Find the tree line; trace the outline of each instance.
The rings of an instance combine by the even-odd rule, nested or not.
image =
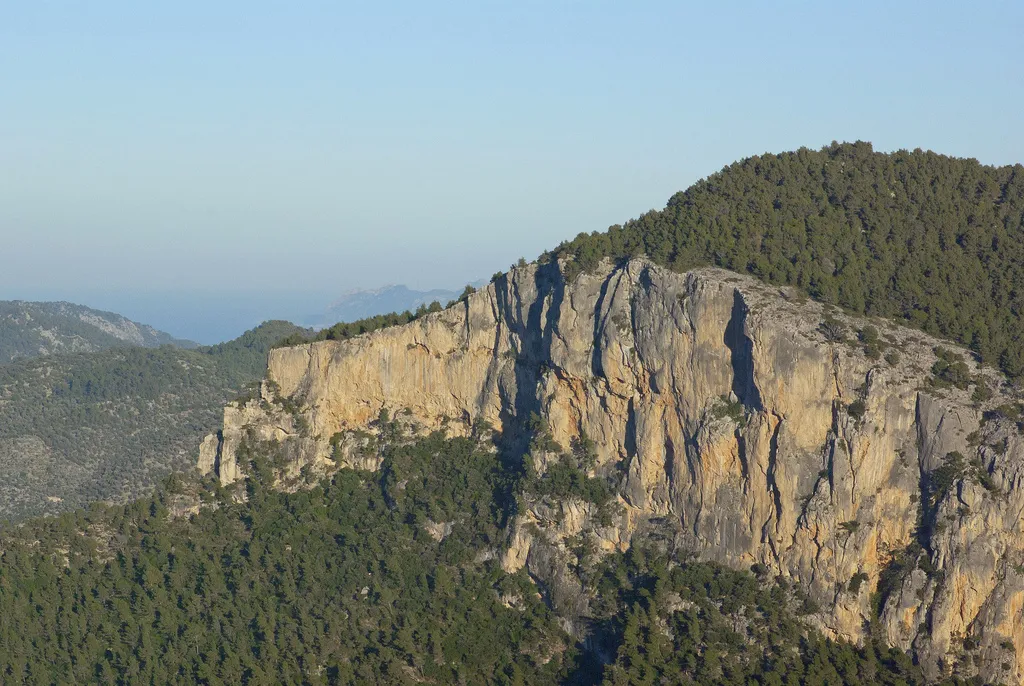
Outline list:
[[[814,298],[860,314],[899,319],[930,334],[951,339],[973,350],[983,362],[999,368],[1012,378],[1024,377],[1024,331],[1019,324],[1024,305],[1024,166],[996,167],[919,150],[877,154],[869,143],[857,142],[748,158],[731,165],[673,196],[663,210],[653,211],[603,232],[581,234],[542,257],[568,259],[567,276],[593,269],[602,258],[621,260],[641,254],[679,271],[710,265],[751,274],[767,282],[800,287]]]

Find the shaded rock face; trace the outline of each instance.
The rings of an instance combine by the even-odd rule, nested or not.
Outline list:
[[[818,330],[826,314],[821,305],[729,272],[705,268],[680,275],[637,259],[565,282],[556,264],[519,268],[449,310],[345,342],[322,342],[272,351],[262,398],[226,409],[224,430],[204,443],[200,463],[227,483],[239,478],[238,447],[246,434],[287,444],[296,463],[331,467],[359,462],[358,451],[330,437],[365,428],[382,411],[410,413],[423,427],[465,431],[482,420],[502,430],[512,448],[525,446],[527,419],[533,412],[545,419],[562,447],[584,433],[597,444],[596,474],[617,474],[619,513],[602,526],[587,502],[531,503],[519,514],[503,558],[507,570],[527,567],[568,615],[585,616],[586,592],[571,576],[570,539],[588,538],[600,550],[626,549],[637,536],[658,530],[680,549],[742,569],[758,563],[802,588],[818,607],[811,620],[829,635],[862,642],[872,633],[914,654],[934,677],[951,671],[1009,683],[1024,681],[1024,444],[1013,421],[984,413],[1010,401],[998,375],[965,362],[996,393],[982,404],[972,400],[970,389],[937,389],[929,385],[937,340],[884,322],[873,322],[900,358],[870,359],[856,343],[838,342]],[[849,339],[865,323],[836,314]],[[299,411],[288,413],[275,401],[283,398]]]

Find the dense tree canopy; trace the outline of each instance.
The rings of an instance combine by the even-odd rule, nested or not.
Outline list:
[[[343,470],[322,481],[308,475],[285,490],[270,487],[281,458],[273,444],[245,445],[239,454],[250,474],[236,492],[174,476],[160,493],[125,506],[100,506],[0,530],[0,674],[4,683],[238,684],[661,684],[922,684],[922,675],[905,654],[874,645],[863,648],[821,639],[802,623],[799,593],[770,579],[671,556],[646,543],[580,570],[593,596],[585,643],[570,637],[543,600],[542,591],[525,573],[506,574],[498,561],[519,489],[532,477],[505,464],[489,441],[432,434],[411,441],[391,425],[375,445],[384,463],[377,473]]]
[[[196,490],[193,485],[172,485],[171,491],[119,508],[96,507],[54,519],[33,521],[0,535],[0,672],[3,683],[165,683],[314,684],[459,682],[551,683],[574,652],[525,575],[505,575],[495,559],[511,485],[492,451],[467,438],[447,440],[437,434],[412,444],[396,443],[383,448],[384,465],[377,474],[342,470],[330,480],[290,493],[268,487],[274,451],[246,452],[249,461],[244,503],[227,493],[199,489],[203,508],[192,518],[177,516],[197,499],[173,492]],[[440,541],[424,526],[431,521],[450,525]]]
[[[971,159],[957,159],[919,150],[884,154],[874,152],[867,142],[747,158],[673,196],[664,210],[652,211],[604,233],[582,234],[546,256],[570,258],[570,273],[593,268],[603,256],[618,259],[641,254],[680,271],[705,264],[750,273],[768,282],[799,286],[815,298],[859,313],[903,319],[922,330],[963,343],[1014,378],[1024,375],[1024,332],[1018,323],[1024,308],[1024,166],[990,167]]]

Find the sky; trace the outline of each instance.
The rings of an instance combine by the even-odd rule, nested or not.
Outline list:
[[[878,150],[923,148],[997,165],[1024,162],[1024,3],[1016,2],[548,2],[244,2],[0,1],[0,299],[61,299],[114,310],[182,336],[209,342],[233,336],[264,318],[311,315],[346,290],[401,282],[415,288],[457,288],[570,239],[661,207],[673,193],[743,157],[847,140],[870,140]]]

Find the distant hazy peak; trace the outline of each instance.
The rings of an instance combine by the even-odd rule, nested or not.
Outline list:
[[[458,297],[459,292],[442,289],[423,291],[411,289],[404,285],[391,284],[372,289],[355,289],[344,293],[330,304],[322,314],[310,316],[305,320],[307,325],[320,328],[343,322],[354,321],[386,313],[414,310],[421,305],[428,304],[436,300],[443,304]]]

